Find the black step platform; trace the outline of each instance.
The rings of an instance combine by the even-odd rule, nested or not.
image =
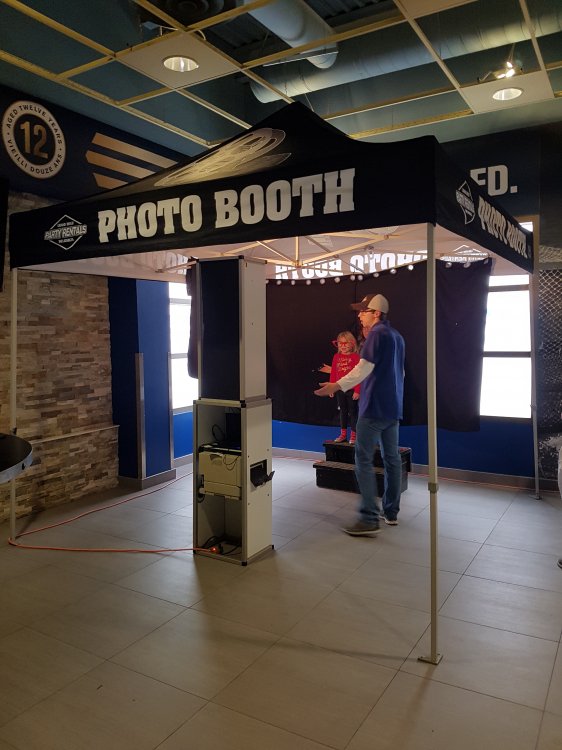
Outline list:
[[[347,443],[337,443],[327,440],[324,444],[327,460],[315,462],[313,466],[316,470],[316,483],[319,487],[335,489],[357,493],[359,492],[354,469],[354,446]],[[373,460],[373,471],[375,475],[378,496],[382,496],[384,489],[384,470],[379,448],[377,447]],[[411,448],[399,448],[402,461],[401,487],[403,493],[408,487],[408,473],[411,469]]]
[[[334,441],[325,441],[323,444],[326,455],[326,460],[336,462],[350,464],[354,464],[355,458],[355,447],[347,442],[338,443]],[[406,447],[400,447],[399,450],[403,465],[406,465],[406,471],[411,472],[411,449]],[[375,450],[373,465],[377,467],[383,467],[383,463],[380,448],[377,446]]]

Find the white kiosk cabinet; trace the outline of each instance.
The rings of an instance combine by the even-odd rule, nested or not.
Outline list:
[[[271,403],[268,399],[252,401],[241,405],[235,402],[200,399],[194,404],[194,437],[197,447],[197,459],[194,474],[194,544],[198,554],[206,554],[245,565],[258,555],[272,550],[271,443]],[[239,447],[230,447],[237,444],[236,436],[240,436]]]
[[[194,404],[194,545],[196,553],[244,565],[272,549],[271,401],[266,397],[265,338],[265,264],[240,258],[202,260],[197,263],[198,367],[200,397]]]

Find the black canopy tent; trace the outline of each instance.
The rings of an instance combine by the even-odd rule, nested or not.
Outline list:
[[[436,663],[436,608],[437,472],[435,387],[435,233],[438,226],[494,253],[530,273],[533,268],[533,235],[524,229],[448,158],[433,136],[387,144],[371,144],[354,141],[299,104],[285,107],[243,134],[200,156],[128,186],[64,204],[12,215],[10,222],[10,267],[89,272],[87,262],[98,264],[97,273],[105,273],[98,261],[102,258],[193,248],[192,256],[203,257],[199,248],[216,248],[217,255],[235,252],[243,255],[244,245],[272,238],[300,237],[381,226],[423,224],[427,226],[427,365],[429,472],[432,546],[432,661]],[[117,268],[104,271],[108,275],[119,275]]]
[[[388,225],[437,224],[481,246],[527,270],[532,272],[532,238],[447,156],[433,136],[387,144],[370,144],[354,141],[299,104],[287,106],[241,135],[194,159],[127,186],[68,203],[13,215],[10,224],[10,267],[16,268],[127,254],[255,241],[278,237],[294,237]]]

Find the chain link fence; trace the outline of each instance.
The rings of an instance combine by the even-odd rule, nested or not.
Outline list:
[[[562,249],[541,246],[539,257],[539,289],[536,372],[537,380],[537,416],[539,475],[541,479],[556,480],[558,471],[558,455],[562,442]]]

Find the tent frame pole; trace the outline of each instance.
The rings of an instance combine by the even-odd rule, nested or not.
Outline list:
[[[12,435],[17,435],[17,349],[18,345],[17,338],[17,309],[18,305],[17,296],[18,274],[17,268],[13,268],[11,274],[11,309],[10,332],[10,431]],[[10,480],[10,538],[15,540],[16,536],[16,481],[15,477]]]
[[[430,548],[431,566],[430,570],[431,584],[431,616],[430,633],[431,637],[430,654],[426,656],[419,656],[417,660],[435,665],[441,661],[442,655],[438,653],[438,502],[437,437],[436,402],[436,353],[435,340],[436,316],[435,312],[436,302],[436,296],[435,292],[436,280],[434,237],[434,224],[427,223],[427,276],[426,299],[427,340],[426,347],[427,362],[428,458],[428,488],[430,495]]]
[[[531,346],[531,409],[533,436],[534,474],[534,499],[539,500],[543,499],[540,493],[539,460],[538,433],[538,420],[537,379],[536,375],[537,365],[537,350],[539,314],[538,316],[540,275],[539,258],[539,246],[537,238],[538,217],[533,217],[533,237],[534,241],[533,256],[533,269],[530,280],[530,302],[531,324],[530,328]]]

